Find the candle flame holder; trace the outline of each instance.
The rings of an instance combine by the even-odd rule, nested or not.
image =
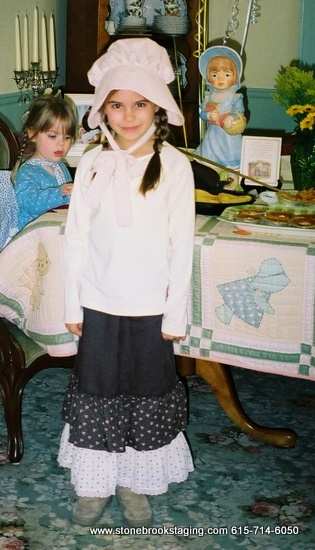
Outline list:
[[[25,103],[29,103],[30,99],[29,92],[30,87],[32,90],[33,97],[44,94],[45,90],[50,88],[53,90],[58,77],[58,68],[55,70],[42,71],[40,62],[31,62],[31,66],[29,70],[14,71],[14,75],[13,79],[15,80],[18,90],[20,90],[20,95],[18,100],[18,104]],[[26,93],[22,93],[24,89]]]

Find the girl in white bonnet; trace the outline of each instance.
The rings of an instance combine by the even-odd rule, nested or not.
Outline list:
[[[64,401],[63,416],[66,423],[62,436],[59,454],[59,465],[71,468],[71,477],[77,496],[71,520],[82,525],[92,525],[100,519],[111,496],[116,495],[125,521],[131,526],[148,526],[152,520],[152,510],[146,495],[157,495],[167,491],[169,483],[184,481],[193,469],[192,459],[184,433],[187,419],[185,391],[176,374],[172,341],[184,338],[186,330],[186,310],[191,274],[194,237],[194,183],[190,163],[184,155],[167,142],[169,124],[182,125],[183,117],[167,86],[175,77],[166,50],[146,37],[118,40],[94,64],[87,75],[95,90],[94,101],[88,121],[90,128],[101,127],[107,139],[105,146],[100,145],[84,154],[77,169],[64,238],[64,255],[66,310],[66,327],[79,337],[78,355]]]

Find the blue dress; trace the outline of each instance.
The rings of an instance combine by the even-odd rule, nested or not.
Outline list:
[[[50,163],[36,159],[31,159],[24,162],[19,169],[16,175],[14,183],[14,187],[19,207],[18,218],[18,229],[21,230],[24,226],[44,213],[52,209],[63,205],[69,203],[71,197],[62,195],[62,184],[72,181],[71,175],[64,163]],[[45,164],[52,165],[55,169],[55,174],[58,173],[58,178],[50,173],[44,166]]]
[[[18,205],[13,185],[10,179],[10,170],[1,170],[0,173],[0,251],[18,231]]]
[[[230,135],[222,128],[216,124],[208,123],[206,132],[202,141],[195,152],[202,157],[224,165],[234,169],[238,169],[240,164],[242,145],[242,134]],[[218,106],[219,114],[222,115],[234,112],[244,113],[244,107],[242,94],[235,93],[235,88],[233,87],[226,91],[213,91],[210,97],[200,105],[200,118],[203,120],[208,120],[208,111],[205,106],[208,102],[213,102]]]

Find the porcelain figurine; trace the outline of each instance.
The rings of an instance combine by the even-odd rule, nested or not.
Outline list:
[[[240,80],[242,72],[242,60],[236,51],[226,46],[213,46],[203,52],[199,60],[199,69],[206,82],[206,88],[205,99],[200,106],[200,117],[207,122],[207,129],[203,139],[195,152],[205,158],[221,164],[239,171],[240,166],[242,143],[242,133],[245,129],[247,123],[244,113],[243,95],[236,92],[240,87]],[[235,189],[238,184],[238,178],[227,170],[226,174],[220,178],[229,180],[229,189]]]

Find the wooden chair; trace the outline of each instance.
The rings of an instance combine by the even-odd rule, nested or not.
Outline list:
[[[8,455],[10,462],[17,464],[21,461],[24,451],[24,447],[22,427],[22,400],[24,389],[27,384],[35,374],[45,369],[52,368],[72,368],[74,363],[75,356],[63,357],[53,357],[49,355],[15,325],[8,321],[0,317],[0,386],[4,410],[5,419],[7,427],[8,449]]]
[[[13,463],[19,463],[22,458],[24,450],[22,427],[22,399],[25,386],[34,375],[43,369],[61,367],[72,368],[75,356],[65,357],[53,357],[49,355],[15,325],[0,317],[0,388],[4,410],[4,414],[7,427],[8,451],[9,460]],[[0,169],[11,170],[17,160],[18,150],[18,143],[13,133],[4,121],[0,119]]]
[[[0,117],[0,169],[7,169],[11,170],[16,162],[18,154],[18,144],[16,139],[13,133],[7,124]]]

